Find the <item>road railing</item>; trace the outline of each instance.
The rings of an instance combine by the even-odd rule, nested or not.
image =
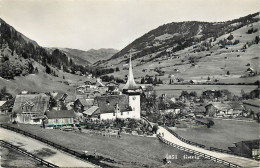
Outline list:
[[[186,139],[179,135],[175,132],[167,127],[165,127],[165,129],[175,136],[177,138],[183,142],[187,143],[188,144],[202,148],[205,148],[205,145],[204,145],[194,142],[191,141]]]
[[[45,167],[58,167],[57,165],[50,163],[40,158],[35,155],[28,152],[23,149],[22,149],[3,140],[0,140],[1,145],[2,145],[9,148],[19,152],[37,161],[42,165]]]
[[[32,134],[28,132],[10,126],[0,123],[0,127],[16,132],[32,138],[47,144],[57,149],[65,152],[77,157],[78,158],[94,164],[101,167],[106,167],[110,168],[111,166],[102,162],[100,162],[100,160],[95,157],[91,156],[90,157],[86,156],[83,152],[78,152],[70,149],[61,145],[57,144],[53,142],[40,137]]]
[[[211,160],[221,164],[225,165],[229,167],[240,167],[239,165],[226,161],[222,159],[217,158],[207,154],[193,150],[179,145],[173,143],[163,138],[162,136],[158,135],[157,134],[158,139],[164,143],[171,146],[183,151],[185,151],[193,154],[199,157],[202,157],[208,160]]]

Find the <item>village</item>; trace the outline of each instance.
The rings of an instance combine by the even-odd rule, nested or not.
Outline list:
[[[130,55],[129,70],[127,77],[127,82],[123,87],[115,81],[109,82],[104,82],[99,78],[95,79],[88,77],[84,84],[75,87],[75,97],[74,101],[67,101],[68,94],[56,92],[42,93],[32,93],[27,91],[23,91],[14,97],[6,92],[5,87],[1,91],[1,100],[0,102],[1,116],[7,116],[1,119],[1,123],[8,123],[12,125],[21,125],[26,130],[32,126],[44,129],[53,129],[68,132],[80,132],[89,133],[100,136],[116,137],[118,139],[128,134],[129,135],[149,137],[155,137],[158,130],[159,126],[167,127],[174,131],[176,136],[189,143],[199,145],[198,141],[193,142],[189,137],[183,138],[175,132],[182,134],[182,129],[197,129],[201,128],[210,129],[218,126],[220,120],[224,122],[230,122],[227,120],[239,121],[260,122],[259,109],[260,100],[256,98],[249,100],[250,96],[259,94],[259,87],[249,93],[243,93],[241,97],[232,95],[228,90],[208,90],[203,92],[199,97],[196,92],[192,92],[182,91],[180,97],[168,97],[166,93],[158,96],[152,85],[142,85],[138,86],[135,82]],[[255,146],[251,148],[251,151],[243,151],[240,144],[235,147],[226,146],[233,152],[237,152],[245,154],[255,159],[259,159],[259,147]],[[248,145],[252,141],[246,141]],[[26,129],[26,125],[31,126]],[[245,143],[245,141],[241,141],[240,143]]]

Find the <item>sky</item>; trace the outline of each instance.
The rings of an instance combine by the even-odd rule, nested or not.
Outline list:
[[[0,0],[0,17],[17,30],[44,47],[62,47],[80,49],[84,50],[104,48],[112,48],[120,50],[136,39],[149,31],[167,23],[185,21],[207,21],[211,22],[231,20],[254,13],[259,11],[260,4],[260,0]]]

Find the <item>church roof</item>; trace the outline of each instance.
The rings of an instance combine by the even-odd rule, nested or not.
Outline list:
[[[115,107],[117,103],[119,107],[121,112],[127,111],[131,111],[132,110],[130,106],[129,105],[129,99],[127,95],[107,95],[109,96],[104,96],[96,97],[95,100],[95,104],[97,104],[100,110],[100,113],[113,113]]]
[[[134,79],[132,67],[131,60],[131,56],[130,54],[129,65],[129,70],[128,79],[126,84],[123,88],[123,90],[134,90],[139,89],[138,85],[136,84]]]

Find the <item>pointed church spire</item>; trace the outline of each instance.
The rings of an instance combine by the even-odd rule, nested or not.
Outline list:
[[[123,88],[123,90],[134,90],[138,89],[138,87],[136,83],[135,82],[133,74],[131,59],[131,54],[130,52],[129,65],[129,70],[128,79],[126,84]]]

